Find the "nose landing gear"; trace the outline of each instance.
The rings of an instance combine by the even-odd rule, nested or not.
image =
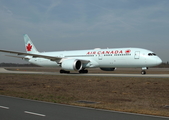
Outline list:
[[[146,74],[146,69],[147,71],[148,67],[142,67],[142,69],[141,74],[144,75]]]
[[[145,75],[146,73],[145,69],[144,71],[143,69],[141,72],[142,75]]]

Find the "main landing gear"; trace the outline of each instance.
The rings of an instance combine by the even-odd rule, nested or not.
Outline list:
[[[88,73],[88,70],[80,70],[79,73]]]
[[[60,73],[65,73],[69,74],[70,72],[71,71],[60,70]],[[88,73],[88,70],[80,70],[79,73]]]
[[[69,74],[70,72],[71,71],[60,70],[60,73],[65,73]]]
[[[146,73],[146,69],[148,69],[148,67],[143,67],[141,73],[143,75],[147,74]]]

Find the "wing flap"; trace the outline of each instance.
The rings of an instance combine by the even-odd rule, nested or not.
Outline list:
[[[5,55],[5,56],[18,58],[25,59],[25,57],[16,56],[10,55]]]

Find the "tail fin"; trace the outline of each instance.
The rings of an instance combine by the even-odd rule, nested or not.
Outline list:
[[[28,53],[39,53],[34,45],[31,40],[26,33],[24,36],[25,46],[27,54]]]

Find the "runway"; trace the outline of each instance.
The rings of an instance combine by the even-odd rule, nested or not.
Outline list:
[[[3,68],[0,68],[0,73],[6,73],[21,74],[40,74],[55,75],[64,75],[73,76],[71,75],[76,76],[98,76],[105,77],[103,76],[112,77],[147,77],[162,78],[169,78],[169,74],[148,74],[144,75],[138,74],[112,74],[114,73],[110,74],[104,74],[98,73],[100,74],[93,73],[83,74],[75,73],[65,74],[61,74],[57,72],[39,72],[23,71],[10,71]]]
[[[162,117],[147,115],[136,114],[120,112],[112,111],[97,109],[81,107],[77,107],[69,105],[58,104],[43,102],[30,100],[18,98],[3,96],[0,95],[0,115],[2,120],[49,120],[169,120],[169,117]]]

